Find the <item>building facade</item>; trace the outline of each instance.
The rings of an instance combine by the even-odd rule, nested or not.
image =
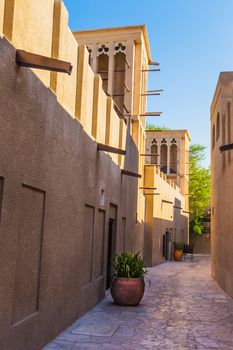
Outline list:
[[[159,131],[147,130],[146,133],[146,152],[151,155],[146,157],[146,164],[155,164],[163,173],[167,175],[168,180],[170,180],[174,183],[180,188],[183,195],[188,194],[189,172],[189,144],[191,140],[189,134],[187,130],[163,130]],[[188,197],[186,203],[186,208],[188,211]]]
[[[113,273],[112,262],[116,253],[123,251],[142,251],[149,266],[164,261],[162,236],[167,227],[181,230],[180,221],[173,220],[173,210],[182,211],[184,198],[180,189],[153,165],[145,165],[146,82],[148,68],[152,63],[145,26],[138,26],[72,33],[68,26],[68,15],[63,3],[58,0],[3,0],[0,4],[0,120],[0,284],[0,350],[12,350],[39,349],[104,297]],[[70,63],[73,67],[71,75],[52,70],[29,68],[16,63],[16,54],[18,49],[41,56]],[[154,187],[159,187],[164,205],[161,211],[153,191]],[[160,223],[159,234],[152,230],[151,222],[157,218]],[[146,201],[153,197],[151,205]],[[171,208],[166,207],[171,202]]]
[[[146,130],[146,150],[145,154],[149,155],[145,157],[145,186],[155,187],[156,191],[145,191],[146,204],[145,253],[147,263],[153,265],[157,263],[162,262],[164,258],[170,258],[172,253],[172,243],[175,241],[189,242],[189,232],[188,228],[189,222],[189,198],[188,194],[189,174],[189,147],[190,137],[187,130],[160,130],[162,131]],[[155,192],[154,196],[149,192]]]
[[[233,238],[233,229],[232,206],[231,193],[233,193],[233,183],[232,179],[233,173],[232,150],[223,148],[221,153],[220,147],[225,145],[232,144],[233,140],[233,117],[232,110],[233,92],[232,88],[233,84],[233,72],[224,72],[220,74],[211,106],[211,159],[212,191],[211,216],[211,244],[212,266],[212,275],[224,290],[233,298],[233,258],[232,254]]]

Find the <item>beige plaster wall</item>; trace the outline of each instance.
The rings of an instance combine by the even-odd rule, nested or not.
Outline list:
[[[179,188],[174,185],[171,186],[165,175],[161,173],[159,169],[152,165],[145,165],[145,187],[156,187],[156,190],[145,189],[144,192],[146,200],[146,209],[144,253],[147,264],[151,266],[162,262],[164,258],[162,254],[163,244],[163,235],[167,229],[171,232],[171,241],[179,241],[188,242],[188,215],[184,212],[185,206],[185,199],[182,195]],[[151,195],[148,193],[156,193],[159,195]]]
[[[232,198],[233,192],[233,151],[220,152],[219,147],[224,144],[229,144],[233,142],[233,93],[232,89],[233,73],[221,73],[219,79],[216,89],[211,107],[211,167],[212,181],[211,220],[211,247],[212,269],[212,275],[224,290],[233,298],[233,257],[232,253],[233,241],[233,218],[232,214],[233,208]],[[218,113],[220,122],[219,138],[216,134],[217,120]],[[213,126],[215,126],[215,138],[212,134]],[[225,129],[224,131],[223,119],[225,117]]]
[[[119,123],[120,123],[119,128],[119,148],[125,150],[126,148],[127,130],[127,125],[125,121],[124,120],[120,120]],[[124,156],[120,155],[118,157],[118,164],[122,169],[124,166]]]
[[[79,46],[78,59],[78,83],[77,87],[76,106],[76,116],[81,122],[84,127],[85,131],[90,135],[92,134],[92,125],[93,107],[94,85],[94,74],[91,68],[88,63],[88,52],[85,46]]]
[[[15,63],[15,50],[6,39],[0,39],[0,50],[1,54],[0,67],[0,126],[0,226],[1,230],[0,251],[0,278],[2,285],[0,292],[0,328],[1,350],[23,350],[28,349],[39,350],[50,340],[99,301],[105,294],[106,270],[108,239],[108,223],[111,203],[116,206],[116,251],[128,250],[133,251],[143,250],[144,223],[136,222],[138,179],[121,175],[121,170],[105,152],[97,152],[96,142],[87,134],[78,120],[72,118],[58,102],[53,92],[45,87],[38,77],[29,69],[18,69]],[[127,133],[127,152],[125,163],[126,168],[136,172],[138,165],[138,151],[129,133]],[[122,229],[122,222],[126,223],[125,230]],[[37,235],[31,235],[32,229]],[[100,197],[103,190],[105,196]]]
[[[104,144],[105,143],[106,131],[106,124],[107,102],[107,97],[105,93],[102,88],[102,80],[100,76],[101,75],[95,75],[94,89],[93,104],[93,108],[92,129],[92,136],[99,142]],[[119,131],[119,126],[118,129]]]
[[[73,35],[68,26],[68,14],[66,9],[63,3],[59,1],[55,1],[54,15],[53,26],[54,24],[53,33],[53,38],[52,57],[69,62],[73,65],[72,75],[56,73],[51,73],[51,87],[55,92],[57,96],[58,102],[62,104],[73,117],[75,114],[76,97],[77,77],[77,70],[78,50],[78,46],[76,41]],[[55,82],[52,80],[55,79]]]
[[[85,131],[99,142],[104,143],[106,138],[107,104],[107,99],[106,95],[102,89],[102,83],[99,76],[95,76],[88,62],[89,58],[88,52],[84,46],[78,48],[78,44],[68,26],[68,13],[62,1],[54,0],[35,2],[27,0],[6,0],[5,13],[4,33],[16,48],[24,49],[24,50],[71,62],[73,68],[71,76],[63,73],[51,72],[39,70],[33,70],[46,86],[49,86],[55,94],[59,103],[63,106],[73,118],[78,118],[82,124]],[[110,134],[109,144],[118,147],[126,144],[126,134],[125,129],[120,123],[119,118],[112,109],[112,123],[115,130]],[[122,165],[124,157],[111,154],[110,155],[117,164]],[[96,82],[94,87],[95,78]]]
[[[113,107],[113,101],[111,97],[107,97],[107,103],[106,108],[107,106],[106,121],[106,128],[105,143],[113,147],[119,148],[120,144],[119,146],[120,122],[121,122],[118,116]],[[116,163],[118,164],[118,156],[119,155],[111,153],[113,154],[109,154]]]
[[[47,56],[51,56],[53,22],[54,0],[43,0],[39,1],[23,0],[5,0],[4,34],[13,44],[16,48],[25,50],[30,52]],[[35,72],[40,78],[46,86],[49,86],[50,80],[50,72],[35,70]]]

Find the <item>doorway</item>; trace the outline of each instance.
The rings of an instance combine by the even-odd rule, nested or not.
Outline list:
[[[107,253],[107,268],[106,285],[106,289],[110,288],[110,287],[114,272],[113,262],[115,257],[116,251],[116,242],[117,222],[117,207],[113,205],[110,205],[109,223],[108,228],[108,243],[107,248],[108,246]]]

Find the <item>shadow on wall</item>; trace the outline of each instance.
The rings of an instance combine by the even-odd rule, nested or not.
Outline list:
[[[148,266],[153,266],[161,263],[165,260],[166,250],[170,250],[175,239],[175,234],[182,234],[182,227],[186,227],[188,223],[188,219],[183,216],[182,217],[183,226],[179,227],[180,233],[175,225],[174,227],[173,221],[157,218],[153,218],[153,228],[151,225],[145,224],[144,248],[144,257],[145,261]],[[169,232],[168,241],[164,242],[164,236],[166,232]],[[170,247],[167,246],[170,244]]]

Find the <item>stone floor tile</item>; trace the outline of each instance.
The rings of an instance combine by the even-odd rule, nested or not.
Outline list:
[[[43,350],[88,350],[92,349],[117,350],[193,350],[209,350],[214,349],[233,350],[233,300],[221,290],[217,283],[212,280],[210,274],[210,262],[208,256],[195,256],[194,261],[176,262],[168,262],[150,269],[147,277],[146,290],[141,303],[138,307],[122,307],[114,304],[109,293],[105,299],[92,310],[78,320],[52,342],[46,346]]]

